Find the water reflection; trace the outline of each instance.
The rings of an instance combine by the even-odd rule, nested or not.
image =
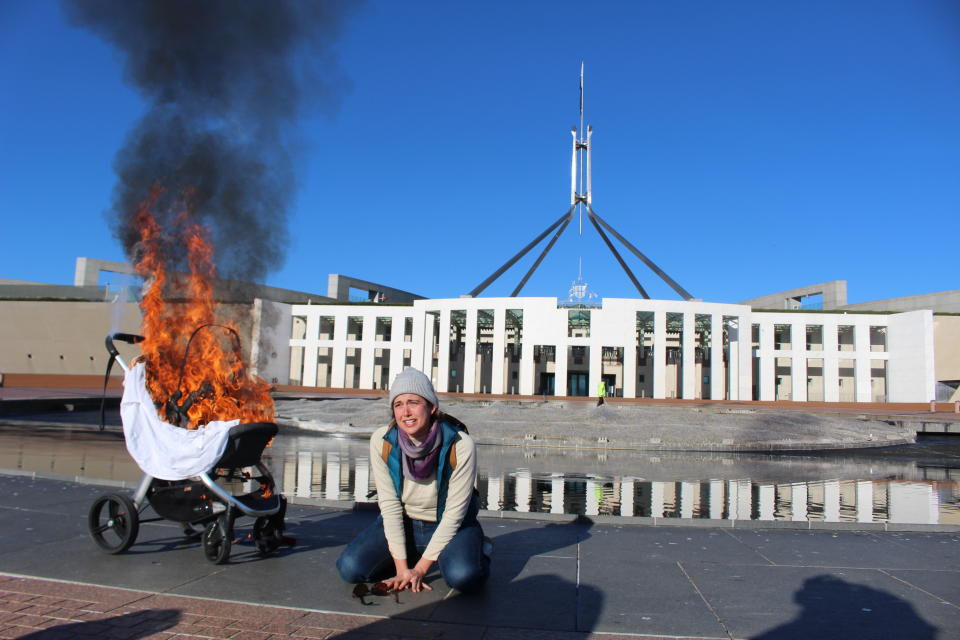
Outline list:
[[[960,524],[960,468],[943,463],[957,452],[954,443],[940,457],[919,446],[888,451],[801,455],[767,455],[528,449],[520,447],[481,447],[478,486],[485,509],[500,511],[726,520],[922,523]],[[368,446],[366,441],[307,435],[283,435],[263,456],[286,495],[340,501],[375,502]],[[0,431],[0,471],[35,472],[50,476],[136,482],[141,474],[126,452],[120,436],[90,432],[64,434],[64,430]]]
[[[478,486],[484,509],[501,511],[728,520],[923,523],[960,524],[960,469],[919,465],[902,457],[824,456],[792,456],[668,453],[524,450],[520,447],[485,447],[481,448]],[[331,438],[288,438],[268,453],[271,466],[279,475],[285,494],[344,501],[376,501],[366,442]]]

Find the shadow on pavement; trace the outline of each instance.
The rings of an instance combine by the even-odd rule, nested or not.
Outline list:
[[[932,640],[936,638],[938,629],[923,620],[909,603],[886,592],[845,581],[834,576],[822,575],[807,579],[800,590],[795,593],[794,600],[804,608],[795,620],[755,636],[749,640],[807,640],[813,638],[820,640],[859,638],[908,638],[912,640]]]
[[[135,640],[157,634],[177,625],[181,618],[181,611],[173,609],[147,609],[112,617],[107,617],[97,620],[52,626],[20,637],[20,640],[46,640],[74,638],[113,638],[117,640]]]

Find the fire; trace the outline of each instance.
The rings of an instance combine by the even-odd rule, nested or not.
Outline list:
[[[174,219],[174,232],[167,233],[157,222],[152,209],[164,191],[157,186],[137,211],[136,221],[140,234],[141,254],[135,269],[146,281],[147,287],[140,304],[143,315],[143,341],[140,345],[145,360],[147,388],[161,415],[167,422],[194,429],[211,421],[239,419],[242,423],[274,420],[274,406],[267,383],[246,373],[238,332],[235,324],[218,321],[218,308],[212,295],[216,274],[212,248],[206,227],[191,221],[187,209]],[[189,273],[174,273],[168,266],[167,253],[181,248],[186,250]],[[181,413],[186,415],[186,425],[181,422]]]

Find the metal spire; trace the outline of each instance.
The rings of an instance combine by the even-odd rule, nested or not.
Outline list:
[[[519,252],[467,295],[475,297],[551,233],[556,232],[512,293],[510,297],[516,297],[571,221],[576,210],[579,215],[579,235],[583,232],[583,214],[585,209],[591,223],[643,298],[650,298],[604,231],[608,231],[686,301],[693,297],[597,214],[592,207],[592,185],[591,148],[592,126],[584,124],[584,86],[585,64],[582,60],[579,81],[579,126],[571,127],[572,143],[570,209]],[[575,284],[582,282],[582,261],[580,272]]]

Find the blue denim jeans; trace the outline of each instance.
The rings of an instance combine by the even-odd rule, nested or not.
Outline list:
[[[481,588],[489,576],[489,559],[483,552],[483,531],[471,508],[460,528],[440,554],[438,564],[442,576],[449,586],[463,593],[475,591]],[[349,583],[372,582],[395,576],[395,566],[386,541],[382,516],[378,515],[376,520],[350,542],[337,561],[337,567],[343,580]],[[421,556],[439,523],[404,518],[404,526],[408,565],[412,567]]]

